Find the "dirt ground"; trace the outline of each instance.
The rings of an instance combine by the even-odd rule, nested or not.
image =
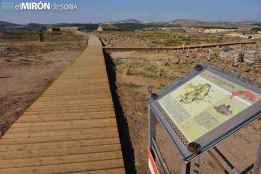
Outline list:
[[[102,39],[103,43],[108,47],[165,47],[180,46],[184,44],[187,45],[199,44],[204,43],[213,43],[232,42],[241,41],[243,40],[236,37],[229,37],[225,35],[208,34],[204,33],[186,32],[187,33],[181,32],[158,31],[133,32],[114,32],[116,31],[111,32],[106,32],[98,33],[98,34]]]
[[[145,174],[147,169],[146,146],[147,148],[147,101],[148,97],[147,90],[147,86],[153,86],[156,92],[179,78],[183,77],[192,70],[197,63],[207,63],[215,65],[226,71],[239,73],[250,79],[254,82],[260,85],[261,81],[261,71],[260,67],[250,66],[244,63],[236,67],[232,66],[233,60],[232,55],[225,60],[220,59],[218,52],[209,62],[207,59],[207,50],[199,50],[191,51],[188,57],[186,52],[114,52],[110,55],[114,61],[117,78],[117,90],[124,113],[128,123],[130,136],[135,155],[135,164],[138,174]],[[81,52],[85,48],[86,43],[80,39],[75,37],[51,36],[46,37],[46,42],[40,43],[35,35],[32,41],[27,34],[27,39],[21,41],[17,40],[7,40],[8,37],[0,38],[0,127],[5,129],[11,125],[21,114],[53,80],[57,78],[64,69],[65,66],[70,64]],[[220,148],[234,164],[242,170],[254,162],[256,149],[261,133],[261,120],[257,120],[226,141],[220,144]],[[113,33],[113,35],[103,35],[102,39],[107,42],[108,46],[136,47],[143,46],[157,46],[158,43],[153,40],[140,34],[129,33]],[[215,161],[206,153],[202,155],[201,168],[203,174],[224,174]],[[114,39],[109,38],[112,36]],[[64,40],[60,39],[67,38]]]
[[[26,40],[12,39],[7,39],[4,37],[0,38],[1,42],[0,49],[0,122],[1,130],[5,131],[41,93],[52,81],[56,79],[66,66],[70,64],[81,52],[86,46],[86,41],[70,36],[72,34],[65,34],[62,41],[60,34],[56,41],[47,38],[45,42],[39,42],[32,36],[31,41],[28,35]],[[48,36],[50,38],[56,38]]]
[[[228,72],[238,73],[250,79],[260,87],[261,81],[261,71],[260,67],[251,66],[244,63],[242,63],[238,66],[233,66],[233,56],[231,55],[225,58],[220,58],[219,54],[215,55],[209,62],[207,59],[207,50],[202,49],[202,50],[191,51],[187,57],[186,52],[157,52],[112,52],[110,55],[112,58],[115,65],[115,69],[117,76],[117,92],[120,97],[120,101],[124,111],[124,115],[128,122],[131,141],[134,151],[136,169],[138,174],[145,174],[147,169],[146,149],[147,147],[147,101],[148,97],[147,90],[147,86],[152,86],[156,92],[179,78],[183,77],[192,70],[195,65],[199,63],[206,63],[214,65]],[[250,125],[240,130],[237,134],[220,144],[219,147],[232,162],[237,167],[242,171],[251,165],[255,161],[257,145],[261,135],[261,120],[257,120]],[[201,173],[206,174],[212,173],[215,174],[224,174],[224,170],[221,169],[217,163],[208,153],[204,153],[201,158]],[[234,52],[238,53],[238,47],[234,47]],[[141,42],[134,39],[133,43],[139,43]],[[251,45],[248,49],[254,49]],[[120,36],[122,41],[125,39]]]

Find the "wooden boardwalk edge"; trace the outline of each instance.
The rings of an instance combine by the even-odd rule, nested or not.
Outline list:
[[[24,113],[12,126],[0,140],[0,173],[17,174],[51,174],[55,173],[78,174],[88,173],[107,174],[124,174],[125,170],[116,118],[106,70],[106,66],[104,58],[102,44],[96,36],[90,35],[87,49],[69,66],[65,70],[40,96]]]

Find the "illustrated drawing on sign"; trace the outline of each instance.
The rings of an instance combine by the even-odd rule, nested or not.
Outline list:
[[[207,83],[203,84],[199,84],[197,85],[189,84],[188,89],[189,92],[186,93],[179,98],[181,98],[180,101],[181,103],[188,104],[193,102],[196,101],[204,100],[207,95],[208,97],[209,92],[211,88],[211,85]]]

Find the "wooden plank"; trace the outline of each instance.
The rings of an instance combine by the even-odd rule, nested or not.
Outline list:
[[[21,132],[13,134],[9,133],[4,136],[1,141],[12,140],[22,140],[29,141],[35,139],[39,139],[43,138],[44,139],[49,139],[51,142],[51,139],[58,139],[64,137],[72,138],[79,137],[84,135],[89,138],[94,137],[103,137],[115,135],[117,132],[117,128],[113,127],[110,127],[106,128],[102,128],[104,129],[99,128],[85,129],[71,129],[73,130],[65,129],[53,131],[48,131],[48,130],[41,132]]]
[[[113,110],[112,105],[108,106],[101,107],[101,106],[84,107],[69,107],[71,108],[67,107],[67,108],[65,107],[61,109],[63,109],[63,112],[69,111],[71,112],[75,111],[79,112],[83,112],[88,113],[88,111],[98,111],[96,110],[103,111],[109,111]],[[37,108],[29,108],[28,111],[29,113],[29,111],[34,112],[46,112],[44,111],[48,112],[57,111],[58,109],[58,111],[62,108],[57,108],[59,107],[55,108],[41,108],[43,109]]]
[[[115,125],[115,119],[111,118],[107,118],[109,119],[100,119],[84,120],[80,120],[62,121],[54,121],[50,123],[41,122],[37,123],[17,123],[11,128],[35,128],[42,128],[40,127],[49,128],[59,127],[64,128],[90,128],[91,126],[100,125],[104,126],[104,124]]]
[[[107,169],[109,170],[113,168],[121,168],[123,167],[123,163],[122,159],[113,159],[109,160],[100,161],[88,162],[77,163],[63,164],[52,165],[42,166],[28,167],[18,168],[14,168],[0,169],[0,173],[17,174],[36,174],[34,173],[41,174],[60,173],[78,172],[85,171],[101,170],[105,170]]]
[[[42,112],[34,111],[36,112],[31,111],[27,111],[23,114],[26,116],[44,115],[51,114],[56,114],[69,115],[73,114],[72,115],[76,114],[74,115],[83,115],[87,116],[94,115],[103,114],[105,113],[104,111],[100,110],[90,110],[87,112],[82,112],[76,111],[72,110],[74,111],[57,110],[55,111],[40,111]],[[108,111],[105,112],[108,113],[108,114],[110,113],[114,113],[114,110],[112,109]]]
[[[50,142],[39,143],[27,144],[17,144],[9,145],[11,144],[5,145],[6,144],[1,144],[0,148],[0,152],[4,152],[8,153],[10,152],[22,150],[27,149],[31,149],[33,150],[45,148],[49,149],[48,147],[56,146],[58,147],[70,145],[73,145],[74,143],[86,146],[89,145],[89,146],[98,145],[118,144],[120,143],[118,138],[116,137],[112,138],[103,138],[97,139],[99,138],[91,139],[80,139],[75,141],[75,140]]]
[[[86,154],[104,152],[118,151],[122,150],[120,144],[99,145],[95,145],[91,146],[82,144],[77,144],[77,142],[72,142],[74,143],[60,144],[53,144],[55,143],[50,144],[44,143],[46,144],[46,148],[41,148],[37,147],[38,144],[30,147],[34,147],[36,148],[28,149],[22,149],[22,147],[15,151],[11,152],[0,152],[0,159],[2,160],[30,158],[46,157],[55,156],[61,156],[79,154]]]
[[[38,106],[36,105],[43,106],[47,105],[50,106],[57,106],[66,104],[69,105],[69,104],[72,105],[72,104],[75,105],[79,104],[79,106],[86,105],[86,104],[91,105],[95,105],[99,104],[101,107],[103,103],[106,104],[112,104],[112,99],[108,96],[105,98],[100,98],[93,96],[92,98],[88,97],[85,98],[79,97],[78,98],[73,100],[69,98],[70,99],[64,100],[62,97],[59,101],[59,98],[50,98],[47,100],[53,99],[49,102],[50,101],[38,101],[33,104],[33,106]],[[96,102],[95,103],[91,100],[94,100],[94,98]]]
[[[80,120],[85,120],[100,119],[115,118],[114,113],[103,113],[103,115],[94,114],[92,115],[81,115],[81,113],[77,114],[73,113],[71,113],[71,116],[67,115],[57,114],[39,115],[26,116],[26,118],[24,118],[24,117],[17,120],[17,123],[23,123],[42,122],[59,121],[63,121]]]
[[[78,120],[62,121],[44,122],[24,123],[18,123],[13,126],[9,131],[9,134],[13,134],[19,132],[17,133],[24,132],[35,132],[50,131],[54,131],[62,129],[85,129],[98,128],[111,127],[115,127],[116,125],[116,120],[112,118],[108,119],[102,119],[82,120]]]
[[[107,103],[109,104],[104,104],[98,105],[100,104],[92,105],[84,104],[76,106],[68,105],[55,105],[53,106],[51,105],[47,107],[48,106],[35,106],[28,110],[34,112],[35,111],[39,112],[44,111],[55,111],[66,108],[65,110],[73,110],[71,111],[78,110],[76,111],[80,110],[85,111],[85,112],[89,110],[96,110],[100,109],[100,111],[103,111],[112,110],[113,105],[111,104],[113,103]],[[101,107],[102,106],[104,107]]]
[[[26,111],[7,132],[0,141],[0,173],[17,174],[25,173],[28,174],[37,174],[70,173],[78,174],[82,173],[103,174],[121,174],[125,173],[114,108],[110,92],[105,63],[101,44],[98,39],[92,37],[88,47],[74,63],[63,72],[60,76]]]
[[[77,172],[69,173],[72,174],[124,174],[125,172],[126,171],[122,168],[118,168],[114,169],[101,170],[89,171]]]
[[[75,93],[71,94],[73,95],[69,95],[63,96],[65,95],[57,96],[49,96],[45,95],[37,100],[36,102],[38,103],[45,102],[53,102],[57,101],[66,102],[74,101],[83,100],[86,102],[87,102],[91,99],[103,100],[111,100],[111,96],[110,93],[104,92],[103,94],[101,91],[100,95],[91,94],[87,94],[79,96],[75,95]],[[53,97],[51,101],[50,100],[51,97]],[[66,101],[63,100],[66,99]]]
[[[101,129],[93,131],[91,128],[91,130],[85,129],[87,130],[81,130],[68,132],[68,130],[61,131],[59,132],[57,131],[53,133],[54,132],[49,132],[43,133],[46,135],[44,136],[38,136],[37,134],[27,135],[29,137],[23,138],[19,137],[19,134],[14,135],[16,136],[11,136],[11,138],[7,138],[8,134],[5,135],[1,140],[1,145],[4,144],[25,144],[46,142],[63,141],[68,141],[89,139],[102,138],[114,138],[118,137],[118,133],[116,128],[112,128],[108,129]]]
[[[122,155],[120,151],[114,151],[110,152],[104,152],[85,154],[80,154],[72,155],[74,154],[63,156],[54,156],[48,157],[28,158],[15,159],[5,160],[1,160],[0,158],[0,169],[15,168],[29,167],[36,166],[44,166],[49,165],[66,164],[83,162],[100,161],[112,159],[117,159],[121,158],[121,154]]]

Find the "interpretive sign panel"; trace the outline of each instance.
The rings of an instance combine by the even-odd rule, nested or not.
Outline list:
[[[184,84],[160,99],[159,102],[161,106],[167,114],[168,116],[175,124],[188,141],[188,142],[192,142],[196,140],[207,133],[235,116],[239,113],[248,108],[258,101],[260,99],[260,95],[252,91],[232,82],[218,76],[208,71],[204,71],[204,72],[188,81]]]
[[[200,146],[200,151],[203,151],[219,142],[233,133],[241,127],[247,124],[254,119],[260,114],[261,98],[260,89],[241,80],[229,74],[226,74],[212,67],[204,66],[201,70],[197,71],[182,80],[184,81],[175,84],[166,91],[162,92],[154,104],[152,104],[152,109],[157,110],[163,118],[159,118],[165,126],[168,131],[169,133],[174,132],[173,138],[184,158],[187,158],[195,153],[187,148],[190,143],[195,143]]]

